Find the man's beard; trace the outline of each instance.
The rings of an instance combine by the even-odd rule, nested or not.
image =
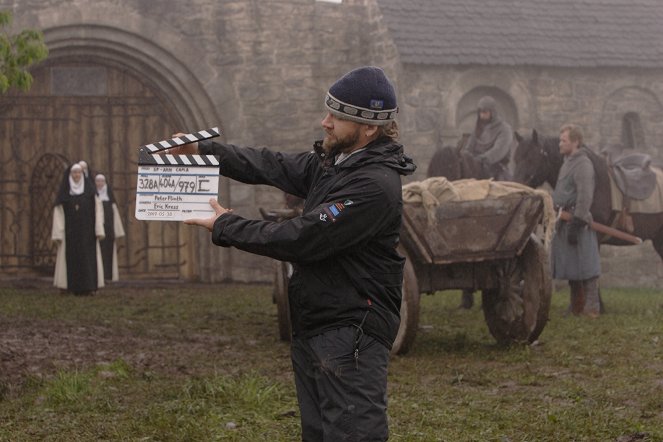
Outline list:
[[[480,118],[478,120],[475,129],[475,134],[478,138],[482,134],[485,127],[489,124],[492,119],[492,117],[488,120],[484,120]]]
[[[351,148],[355,146],[360,137],[360,128],[357,128],[354,133],[349,134],[342,138],[331,139],[329,135],[326,136],[323,141],[323,150],[331,157],[343,152],[347,152]]]

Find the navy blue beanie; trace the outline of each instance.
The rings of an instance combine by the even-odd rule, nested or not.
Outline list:
[[[338,80],[330,87],[325,100],[325,104],[330,113],[340,118],[371,125],[384,125],[394,120],[395,116],[398,111],[394,87],[381,68],[368,66],[355,69],[346,74]]]

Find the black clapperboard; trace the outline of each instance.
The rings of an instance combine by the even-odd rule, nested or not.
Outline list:
[[[159,152],[171,148],[216,137],[221,135],[217,127],[142,146],[137,150],[139,151],[135,217],[139,220],[170,221],[181,221],[193,218],[208,218],[215,213],[209,203],[210,198],[218,198],[219,166],[218,158],[213,155],[184,155],[160,154]]]

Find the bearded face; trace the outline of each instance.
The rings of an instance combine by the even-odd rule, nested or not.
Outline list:
[[[483,109],[479,110],[479,120],[484,123],[487,123],[491,121],[492,117],[492,113],[490,110],[486,109]]]
[[[335,127],[334,129],[325,131],[325,136],[323,142],[323,148],[326,153],[332,155],[344,152],[349,152],[358,143],[360,136],[360,127],[354,127],[354,130],[348,132],[340,131]]]

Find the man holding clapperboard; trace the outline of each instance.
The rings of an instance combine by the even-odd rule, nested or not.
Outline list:
[[[398,109],[393,85],[379,67],[361,67],[346,74],[331,86],[325,98],[327,114],[321,123],[325,139],[315,143],[312,151],[297,154],[273,152],[267,149],[241,148],[233,145],[207,141],[186,144],[167,150],[167,156],[185,155],[216,156],[220,174],[247,184],[270,185],[306,200],[302,215],[282,222],[245,219],[220,204],[214,196],[208,200],[214,214],[185,220],[186,224],[205,227],[211,232],[213,243],[293,263],[294,271],[288,288],[293,333],[291,353],[301,417],[303,440],[386,440],[388,436],[387,413],[387,371],[390,349],[398,331],[404,258],[397,253],[402,210],[401,176],[413,173],[416,167],[397,141],[398,129],[394,119]],[[159,207],[174,207],[165,201]]]

